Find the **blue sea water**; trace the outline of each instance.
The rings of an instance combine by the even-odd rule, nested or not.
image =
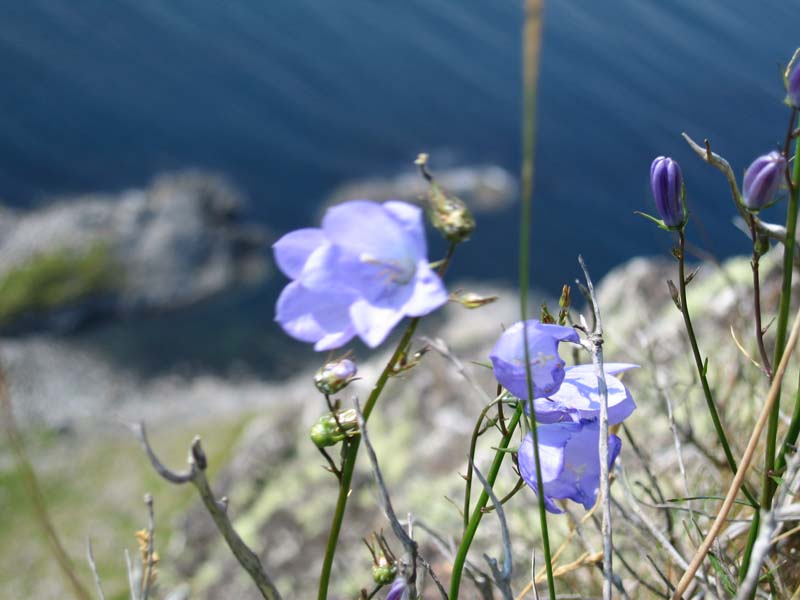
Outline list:
[[[0,2],[0,198],[14,207],[34,207],[57,195],[140,186],[159,173],[195,166],[224,173],[247,194],[253,215],[277,233],[310,224],[327,192],[343,180],[403,170],[420,150],[445,151],[462,163],[497,162],[516,173],[519,164],[521,0],[225,0],[7,0]],[[690,194],[693,243],[720,257],[747,250],[747,240],[731,226],[732,207],[723,178],[693,156],[679,136],[684,130],[698,139],[708,137],[740,174],[755,155],[773,149],[783,139],[787,118],[779,70],[799,44],[800,5],[795,0],[733,1],[661,0],[553,0],[546,3],[538,117],[538,147],[532,280],[537,288],[554,292],[577,275],[576,254],[583,253],[596,277],[633,255],[667,253],[671,240],[632,212],[651,209],[647,177],[651,159],[662,153],[681,161]],[[192,363],[224,364],[236,357],[261,370],[276,360],[272,306],[279,282],[222,299],[181,314],[136,324],[137,335],[114,325],[87,334],[126,358],[159,365],[167,354]],[[460,251],[452,274],[509,281],[516,279],[517,206],[482,219],[473,240]]]

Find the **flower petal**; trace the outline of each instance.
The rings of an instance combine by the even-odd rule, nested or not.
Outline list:
[[[284,288],[278,299],[276,307],[276,318],[286,333],[298,340],[306,342],[314,342],[322,346],[316,350],[335,348],[345,344],[356,334],[350,321],[349,308],[353,301],[352,294],[320,293],[304,288],[299,282],[292,282]]]
[[[327,241],[322,230],[318,228],[306,228],[291,232],[283,236],[272,245],[277,265],[286,276],[292,279],[297,279],[311,253]]]
[[[408,276],[412,275],[420,256],[417,253],[416,243],[397,220],[379,204],[364,200],[357,200],[344,203],[328,209],[321,224],[326,236],[331,242],[350,253],[365,260],[373,260],[386,263],[390,267],[405,271],[411,271]]]
[[[525,357],[524,329],[527,325],[528,353],[530,361],[532,386],[534,398],[548,396],[558,390],[564,377],[564,362],[558,354],[558,344],[562,341],[578,342],[579,338],[574,330],[568,327],[541,323],[535,319],[524,322],[519,322],[511,326],[500,336],[490,355],[497,381],[513,394],[522,399],[528,398]]]
[[[418,264],[416,275],[412,281],[413,289],[411,296],[403,307],[403,311],[406,315],[414,317],[426,315],[445,304],[448,298],[446,290],[439,276],[431,270],[426,259],[421,259]]]
[[[382,205],[385,210],[398,222],[413,242],[417,252],[418,257],[424,258],[427,257],[427,245],[426,243],[422,209],[406,202],[398,201],[386,201]]]
[[[558,391],[548,396],[551,400],[567,407],[577,410],[581,419],[594,419],[599,417],[602,399],[593,365],[583,365],[568,368],[561,386]],[[612,375],[606,374],[606,381],[608,392],[608,411],[609,423],[613,425],[621,422],[635,410],[636,406],[629,391],[620,380]]]
[[[382,307],[371,304],[363,298],[358,298],[350,308],[350,317],[353,325],[360,338],[371,348],[377,347],[383,342],[394,327],[404,316],[402,311],[391,307]]]

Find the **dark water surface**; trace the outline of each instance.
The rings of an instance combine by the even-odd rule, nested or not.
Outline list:
[[[255,216],[277,233],[309,224],[327,192],[340,181],[404,169],[419,150],[445,151],[463,163],[492,162],[517,172],[519,160],[521,3],[504,0],[225,0],[8,0],[0,2],[0,197],[15,207],[36,206],[54,195],[141,186],[158,173],[192,166],[224,172],[248,195]],[[650,161],[657,154],[670,154],[682,163],[692,205],[694,241],[719,257],[748,250],[746,240],[729,224],[733,211],[723,178],[692,156],[678,134],[684,130],[699,139],[709,137],[740,174],[755,155],[776,147],[783,137],[787,119],[779,68],[800,43],[798,1],[554,0],[546,5],[540,96],[533,284],[552,291],[576,275],[575,254],[583,252],[596,277],[633,255],[663,253],[670,240],[632,212],[651,208],[647,180]],[[124,326],[110,326],[87,334],[125,358],[156,367],[166,358],[202,364],[228,364],[236,356],[258,369],[270,369],[277,362],[272,318],[277,281],[266,288],[223,298],[181,314],[136,324],[136,337]],[[510,281],[516,277],[517,207],[483,219],[472,242],[462,249],[453,274]]]

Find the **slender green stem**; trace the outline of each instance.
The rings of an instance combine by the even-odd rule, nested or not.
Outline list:
[[[763,369],[771,383],[773,376],[772,367],[766,349],[764,341],[764,330],[762,325],[760,281],[759,275],[760,253],[758,247],[758,238],[756,228],[754,215],[750,214],[749,224],[753,243],[753,247],[751,263],[753,278],[754,313],[756,338]]]
[[[484,489],[479,497],[471,515],[455,557],[453,566],[449,596],[449,600],[458,600],[461,579],[468,551],[484,514],[483,510],[488,502],[489,498],[488,492]],[[497,478],[500,468],[507,453],[506,451],[523,412],[522,404],[518,405],[508,424],[507,434],[502,437],[493,461],[486,477],[489,487],[493,486]]]
[[[482,426],[488,412],[495,402],[491,402],[482,410],[476,422],[470,442],[467,468],[464,500],[463,513],[463,526],[465,531],[468,526],[469,520],[469,510],[471,498],[471,489],[472,485],[474,457],[477,445],[478,438],[482,432]],[[502,406],[502,399],[498,399],[498,404]]]
[[[783,283],[780,308],[784,309],[784,289],[791,291],[792,258],[794,254],[795,236],[800,190],[800,138],[795,144],[795,155],[791,179],[792,183],[787,216],[787,244],[785,248],[783,271],[784,279]],[[789,427],[776,464],[776,471],[780,472],[786,465],[786,451],[794,446],[800,433],[800,383],[799,383],[792,416]],[[788,231],[790,224],[793,228],[791,238]],[[783,344],[778,346],[776,340],[776,355],[778,347],[783,351]],[[787,298],[786,309],[788,315],[789,302]],[[796,111],[793,111],[792,127],[793,125]],[[791,253],[789,249],[791,239]]]
[[[738,467],[720,420],[713,398],[707,377],[706,368],[698,347],[696,336],[692,325],[687,302],[685,268],[685,231],[679,230],[679,281],[680,307],[689,339],[707,405],[716,433],[724,452],[728,464],[733,474],[736,474]],[[754,508],[758,508],[758,503],[753,495],[747,488],[742,486],[743,493]]]
[[[795,157],[790,185],[790,192],[787,210],[786,233],[786,241],[784,249],[781,295],[777,322],[773,365],[778,365],[785,349],[792,285],[793,264],[798,213],[798,193],[800,189],[800,139],[795,144]],[[764,478],[762,493],[762,507],[769,507],[776,487],[772,477],[776,472],[777,465],[775,460],[780,409],[780,389],[768,423],[765,455]],[[787,443],[793,444],[798,434],[794,432],[794,440],[790,441],[789,435],[800,428],[800,423],[795,423],[794,415],[781,452],[781,457],[785,456],[785,448]],[[789,130],[793,129],[797,111],[793,108]],[[799,409],[796,405],[793,413],[798,413]],[[800,401],[800,393],[797,400]],[[788,140],[786,148],[788,151]]]
[[[529,411],[529,426],[532,436],[537,487],[538,508],[548,586],[549,600],[555,600],[556,596],[544,495],[538,440],[538,432],[533,403],[533,388],[531,376],[530,351],[528,343],[527,312],[530,265],[530,238],[535,161],[536,106],[541,40],[543,0],[526,0],[523,40],[523,114],[522,135],[521,206],[519,260],[520,310],[521,319],[523,323],[523,341]]]
[[[360,444],[360,437],[355,436],[345,440],[342,452],[343,456],[339,480],[339,491],[321,571],[318,592],[318,600],[325,600],[327,596],[333,562],[343,521]],[[410,320],[403,335],[392,356],[381,373],[364,406],[362,413],[365,421],[367,421],[389,378],[404,355],[419,322],[421,317],[417,317]],[[456,244],[450,244],[447,253],[438,270],[440,277],[445,274],[454,253]]]

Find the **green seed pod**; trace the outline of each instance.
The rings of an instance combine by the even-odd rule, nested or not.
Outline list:
[[[449,242],[458,243],[468,240],[476,226],[475,220],[471,212],[462,200],[454,196],[447,195],[436,182],[432,182],[428,194],[428,213],[432,224]]]

